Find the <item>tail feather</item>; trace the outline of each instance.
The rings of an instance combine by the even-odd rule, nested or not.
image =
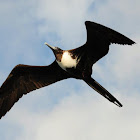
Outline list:
[[[89,78],[85,80],[84,80],[88,85],[96,91],[107,99],[111,102],[112,102],[117,105],[117,106],[122,107],[122,104],[112,95],[103,87],[96,81],[94,79],[90,78]]]

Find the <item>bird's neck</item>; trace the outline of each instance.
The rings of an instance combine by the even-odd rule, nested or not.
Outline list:
[[[56,61],[61,62],[61,59],[63,55],[63,51],[55,53]]]

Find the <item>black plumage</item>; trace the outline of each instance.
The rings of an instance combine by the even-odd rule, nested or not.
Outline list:
[[[61,80],[69,78],[74,78],[83,80],[91,87],[107,99],[122,108],[122,104],[103,87],[96,81],[92,78],[91,77],[93,64],[95,63],[109,52],[109,45],[112,43],[116,43],[120,44],[125,45],[125,44],[130,45],[134,44],[135,42],[121,34],[109,28],[99,24],[93,22],[87,21],[85,23],[87,31],[87,39],[86,43],[82,46],[78,48],[70,50],[61,50],[60,48],[56,47],[51,47],[51,46],[47,44],[53,51],[56,58],[56,59],[51,65],[47,66],[40,66],[18,65],[12,70],[8,77],[2,85],[0,89],[0,118],[6,114],[11,108],[14,104],[16,102],[25,94],[26,94],[36,89],[38,89],[42,87],[47,86]],[[66,55],[64,58],[64,54]],[[68,59],[66,58],[69,57]]]

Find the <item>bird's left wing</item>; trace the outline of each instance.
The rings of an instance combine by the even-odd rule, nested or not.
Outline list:
[[[11,72],[6,80],[2,85],[0,89],[0,118],[5,115],[7,111],[9,111],[14,104],[16,102],[25,94],[29,93],[29,92],[51,84],[61,80],[66,79],[70,77],[70,75],[60,68],[56,62],[55,60],[51,65],[47,66],[37,66],[21,65],[17,65]]]

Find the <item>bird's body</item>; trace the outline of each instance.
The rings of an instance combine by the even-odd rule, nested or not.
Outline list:
[[[69,78],[73,78],[80,79],[84,81],[92,88],[107,99],[115,104],[120,107],[122,107],[122,104],[112,95],[103,87],[96,81],[91,77],[93,64],[103,57],[108,53],[109,49],[109,45],[112,43],[116,43],[124,45],[126,45],[124,44],[131,45],[135,43],[130,39],[119,33],[109,28],[99,24],[93,22],[87,21],[84,23],[86,24],[87,34],[87,42],[82,46],[75,49],[69,50],[63,50],[57,47],[53,47],[46,43],[52,50],[54,54],[56,59],[55,60],[51,65],[47,66],[40,66],[18,65],[12,70],[8,77],[2,85],[0,89],[0,118],[5,115],[7,111],[9,111],[14,104],[16,102],[25,94],[26,94],[36,89],[38,89],[42,87],[47,86],[61,80]]]
[[[71,68],[75,68],[76,70],[77,65],[80,60],[80,57],[79,59],[77,55],[75,58],[73,58],[71,53],[68,51],[64,51],[62,55],[61,61],[58,61],[56,60],[59,66],[64,70]]]

